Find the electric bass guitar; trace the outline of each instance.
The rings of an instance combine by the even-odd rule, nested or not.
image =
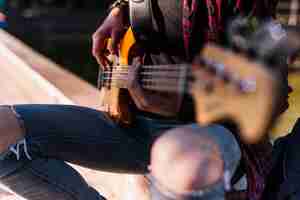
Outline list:
[[[249,58],[242,54],[236,53],[230,50],[211,44],[207,44],[201,51],[192,64],[162,65],[148,66],[150,65],[143,65],[139,73],[139,82],[144,89],[163,92],[188,93],[192,95],[195,103],[197,122],[204,125],[225,119],[229,119],[235,122],[240,129],[241,137],[249,142],[254,142],[261,139],[271,125],[275,117],[276,110],[281,96],[280,89],[280,80],[275,73],[261,63]],[[102,71],[99,78],[101,97],[101,103],[103,110],[109,114],[111,118],[120,123],[130,124],[132,118],[129,106],[131,99],[126,89],[126,75],[130,66],[130,62],[134,56],[135,40],[131,29],[128,29],[120,45],[120,51],[118,56],[114,65],[110,66],[109,70]]]

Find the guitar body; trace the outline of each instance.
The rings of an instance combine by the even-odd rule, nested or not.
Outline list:
[[[281,89],[282,81],[278,76],[278,74],[267,68],[264,64],[249,58],[245,54],[237,53],[213,44],[207,44],[195,59],[192,65],[143,65],[139,73],[139,77],[141,85],[144,89],[160,92],[167,92],[178,93],[189,92],[193,97],[195,101],[196,115],[196,120],[202,125],[206,125],[212,123],[229,119],[237,124],[239,128],[241,138],[250,143],[255,143],[264,137],[266,132],[271,126],[276,118],[277,108],[283,95]],[[141,57],[143,52],[138,49],[132,30],[129,28],[120,44],[119,56],[108,56],[113,63],[110,70],[105,70],[100,77],[101,93],[101,97],[100,102],[103,109],[115,122],[127,126],[131,124],[133,116],[130,107],[133,102],[126,87],[129,67],[133,57]],[[192,69],[190,74],[188,68]]]
[[[102,108],[102,111],[106,112],[114,121],[120,124],[126,125],[130,125],[132,121],[132,115],[129,108],[129,105],[132,100],[127,90],[125,89],[113,86],[108,87],[110,88],[105,87],[101,87],[100,92],[100,104]],[[114,56],[109,58],[113,63],[112,67],[116,67],[121,66],[122,69],[128,70],[130,59],[130,53],[133,48],[136,42],[131,28],[129,28],[125,34],[120,44],[119,52],[119,56]]]

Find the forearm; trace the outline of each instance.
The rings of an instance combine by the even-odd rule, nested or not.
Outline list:
[[[173,116],[177,114],[179,112],[181,103],[182,101],[182,96],[178,94],[174,94],[168,93],[153,95],[153,93],[149,91],[146,91],[146,97],[148,98],[149,102],[149,107],[150,111],[168,116]]]
[[[129,0],[117,0],[115,1],[110,5],[109,10],[111,11],[117,8],[117,9],[121,10],[121,12],[123,15],[124,24],[129,24]]]
[[[175,116],[179,111],[182,100],[182,95],[178,94],[164,93],[159,93],[145,90],[139,89],[141,91],[136,91],[131,93],[135,103],[136,103],[138,108],[142,110],[166,116]]]
[[[111,9],[115,7],[128,7],[129,3],[129,0],[117,0],[113,2],[110,7]]]

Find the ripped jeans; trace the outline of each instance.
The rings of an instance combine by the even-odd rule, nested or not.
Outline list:
[[[152,119],[140,116],[136,120],[133,127],[129,128],[121,128],[115,124],[101,112],[91,109],[82,107],[65,105],[17,105],[13,107],[22,127],[25,132],[25,138],[10,147],[8,151],[0,155],[0,182],[19,195],[29,200],[101,200],[105,199],[94,188],[90,187],[78,172],[65,162],[69,162],[97,170],[124,173],[146,174],[150,158],[150,148],[154,140],[165,130],[183,125],[177,121]],[[219,132],[230,132],[223,128],[218,128],[215,138],[223,151],[224,161],[229,160],[231,177],[240,158],[240,154],[237,142],[231,134]],[[227,146],[236,147],[231,152],[226,148]],[[153,194],[153,199],[157,199],[155,194]],[[224,199],[223,196],[217,199]]]

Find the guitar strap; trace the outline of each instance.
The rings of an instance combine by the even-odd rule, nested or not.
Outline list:
[[[143,43],[141,44],[149,45],[151,40],[153,40],[153,35],[156,35],[155,32],[153,24],[153,17],[152,0],[129,0],[129,9],[130,23],[135,37],[137,41]]]

